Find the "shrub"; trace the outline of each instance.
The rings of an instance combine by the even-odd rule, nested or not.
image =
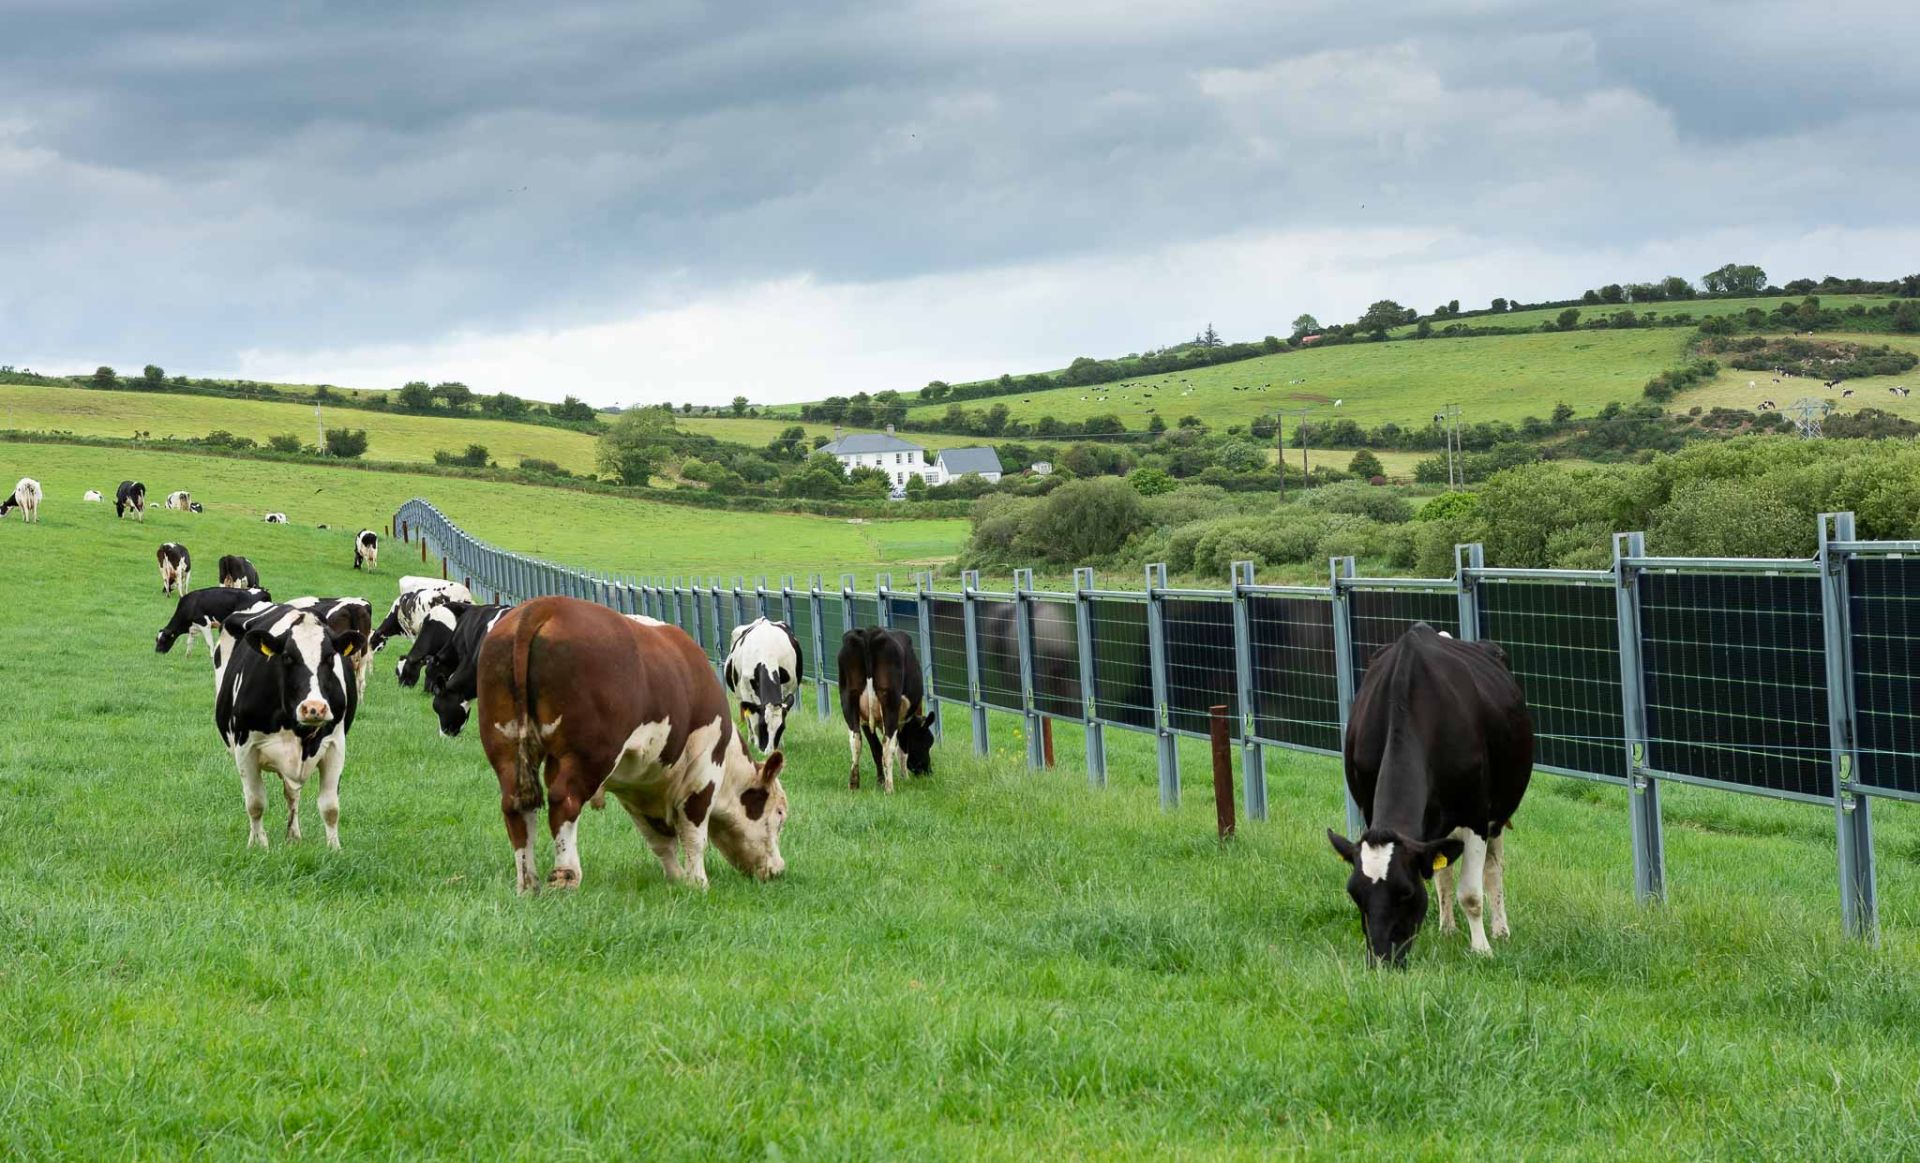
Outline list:
[[[553,461],[540,458],[521,458],[518,464],[519,470],[526,473],[565,477],[573,475],[569,471]]]
[[[1480,511],[1480,494],[1468,492],[1449,492],[1433,498],[1423,504],[1413,518],[1418,522],[1430,522],[1449,519],[1476,517]]]
[[[1178,486],[1174,479],[1162,469],[1153,467],[1143,467],[1134,469],[1125,479],[1139,495],[1148,497],[1157,496],[1171,492]]]
[[[1396,492],[1377,489],[1360,482],[1348,482],[1326,486],[1310,491],[1301,502],[1303,507],[1321,512],[1360,515],[1383,524],[1393,524],[1408,521],[1412,515],[1410,503]]]
[[[368,445],[367,431],[362,430],[339,429],[325,429],[324,437],[328,454],[341,458],[357,458],[366,452]]]
[[[1348,465],[1348,471],[1357,477],[1367,479],[1385,476],[1383,464],[1375,453],[1365,448],[1355,452]]]
[[[268,445],[272,450],[283,453],[296,454],[301,452],[303,447],[301,439],[296,435],[290,433],[271,436],[268,441]]]
[[[1037,501],[1021,537],[1020,547],[1034,557],[1059,563],[1078,563],[1113,553],[1147,525],[1147,515],[1139,492],[1126,482],[1109,478],[1073,481]]]

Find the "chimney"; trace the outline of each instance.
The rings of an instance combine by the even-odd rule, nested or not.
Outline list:
[[[841,439],[842,435],[842,427],[839,423],[835,423],[833,430],[834,440],[837,441]]]
[[[892,436],[895,431],[895,426],[891,423],[887,423],[885,426],[885,431],[887,435]]]

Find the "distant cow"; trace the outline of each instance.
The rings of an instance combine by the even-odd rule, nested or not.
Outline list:
[[[378,536],[374,530],[362,530],[357,535],[354,542],[354,556],[353,569],[375,570],[377,566]]]
[[[164,508],[171,511],[180,511],[184,512],[191,511],[191,497],[189,492],[185,490],[179,490],[168,494],[164,503]]]
[[[103,502],[103,496],[98,490],[88,489],[83,496],[83,501],[96,503]]]
[[[264,515],[264,522],[271,524],[288,524],[288,518],[286,514],[282,512],[270,512]]]
[[[143,521],[144,516],[146,489],[143,483],[131,480],[126,480],[120,483],[116,493],[116,518],[122,518],[132,511],[136,519]]]
[[[472,701],[477,697],[477,666],[480,649],[487,635],[511,607],[450,602],[432,610],[406,661],[415,664],[415,676],[423,676],[443,735],[457,737],[466,722]],[[431,656],[421,660],[415,657],[430,649]]]
[[[1420,622],[1373,657],[1352,707],[1343,747],[1347,784],[1368,825],[1357,843],[1329,830],[1332,847],[1352,867],[1347,892],[1359,908],[1371,961],[1402,965],[1428,909],[1425,881],[1438,875],[1442,934],[1453,930],[1449,864],[1459,861],[1459,901],[1468,918],[1474,952],[1491,953],[1482,913],[1490,912],[1493,936],[1507,937],[1502,834],[1524,795],[1533,768],[1534,734],[1526,701],[1501,649],[1492,643],[1455,641]]]
[[[417,638],[427,613],[432,609],[449,601],[472,602],[471,594],[465,585],[455,582],[409,576],[401,578],[401,593],[397,596],[386,617],[374,631],[370,640],[370,648],[377,652],[393,637]]]
[[[911,639],[903,631],[868,627],[846,631],[838,658],[840,703],[849,734],[851,753],[849,788],[859,788],[862,736],[871,748],[882,790],[891,793],[896,756],[904,752],[907,770],[914,775],[930,774],[935,714],[924,711],[924,680]]]
[[[238,589],[223,587],[212,587],[186,593],[181,596],[171,619],[155,636],[155,651],[168,654],[178,637],[189,634],[196,634],[205,639],[210,655],[226,618],[255,606],[271,603],[271,595],[264,589]],[[194,638],[189,637],[184,654],[190,656]]]
[[[155,552],[164,594],[185,595],[190,588],[191,562],[190,553],[184,545],[173,542],[161,544]]]
[[[32,478],[22,477],[13,491],[4,502],[0,502],[0,517],[4,517],[9,511],[16,507],[21,509],[24,522],[29,523],[36,523],[39,504],[42,498],[42,490],[40,484]]]
[[[248,558],[237,555],[224,555],[219,559],[218,566],[219,580],[222,586],[241,588],[251,588],[258,587],[260,583],[257,571]]]
[[[682,630],[651,619],[635,620],[577,598],[541,597],[510,611],[485,638],[479,655],[477,683],[481,741],[499,780],[502,809],[521,893],[539,886],[529,836],[544,798],[556,850],[549,885],[571,888],[582,880],[576,835],[578,815],[589,798],[603,790],[619,799],[671,879],[706,887],[705,849],[709,834],[726,859],[745,874],[766,880],[784,872],[778,839],[787,814],[787,798],[778,778],[784,760],[777,750],[759,765],[750,759],[729,715],[728,699],[701,648]]]
[[[215,724],[240,773],[249,825],[248,845],[266,847],[264,771],[280,776],[288,809],[287,838],[300,839],[299,796],[306,781],[318,774],[317,799],[329,847],[339,848],[339,780],[346,758],[346,741],[358,707],[358,685],[347,678],[346,665],[367,652],[363,632],[335,633],[312,611],[270,604],[262,610],[230,615],[215,651]]]
[[[787,624],[762,617],[733,631],[724,668],[724,682],[739,704],[740,713],[751,721],[757,746],[763,754],[779,749],[787,713],[794,707],[802,677],[802,658],[799,644]]]

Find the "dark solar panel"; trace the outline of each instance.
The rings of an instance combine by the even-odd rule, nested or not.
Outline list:
[[[1079,640],[1075,603],[1066,601],[1038,600],[1030,604],[1035,706],[1042,715],[1079,721],[1084,718],[1079,652]]]
[[[1331,600],[1319,598],[1261,595],[1247,597],[1253,660],[1256,735],[1260,740],[1337,752],[1341,746]]]
[[[1622,781],[1627,773],[1618,646],[1618,619],[1615,588],[1611,583],[1587,585],[1549,583],[1484,581],[1477,586],[1482,638],[1498,643],[1507,653],[1511,670],[1524,691],[1536,731],[1536,762]]]
[[[1457,635],[1459,609],[1457,593],[1447,591],[1412,591],[1356,589],[1349,591],[1354,679],[1354,690],[1358,692],[1371,659],[1377,650],[1396,641],[1415,623],[1424,621],[1435,629]]]
[[[1848,562],[1853,674],[1858,756],[1857,781],[1868,786],[1920,795],[1920,649],[1920,558],[1853,558]]]
[[[1098,716],[1105,721],[1146,729],[1155,728],[1149,644],[1145,602],[1110,598],[1089,599],[1094,645],[1095,673],[1094,685]]]
[[[933,655],[932,663],[935,693],[939,698],[966,703],[969,699],[962,600],[948,598],[931,598],[930,605],[932,623]]]
[[[1210,732],[1210,707],[1225,705],[1232,737],[1239,738],[1240,728],[1237,699],[1237,677],[1232,602],[1220,600],[1166,598],[1161,602],[1166,651],[1169,725],[1175,730],[1204,734]]]

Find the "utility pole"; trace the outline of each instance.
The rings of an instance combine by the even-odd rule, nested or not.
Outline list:
[[[1460,407],[1456,404],[1450,403],[1443,406],[1445,411],[1434,416],[1435,424],[1442,427],[1448,470],[1448,491],[1454,491],[1457,479],[1459,487],[1464,488],[1464,458],[1459,439]],[[1456,450],[1462,451],[1456,479]]]
[[[1284,451],[1284,414],[1276,412],[1276,464],[1279,475],[1279,499],[1284,503],[1286,497],[1285,480],[1285,473],[1286,469]]]
[[[326,447],[320,402],[316,399],[314,406],[316,421],[316,448],[324,454]]]

